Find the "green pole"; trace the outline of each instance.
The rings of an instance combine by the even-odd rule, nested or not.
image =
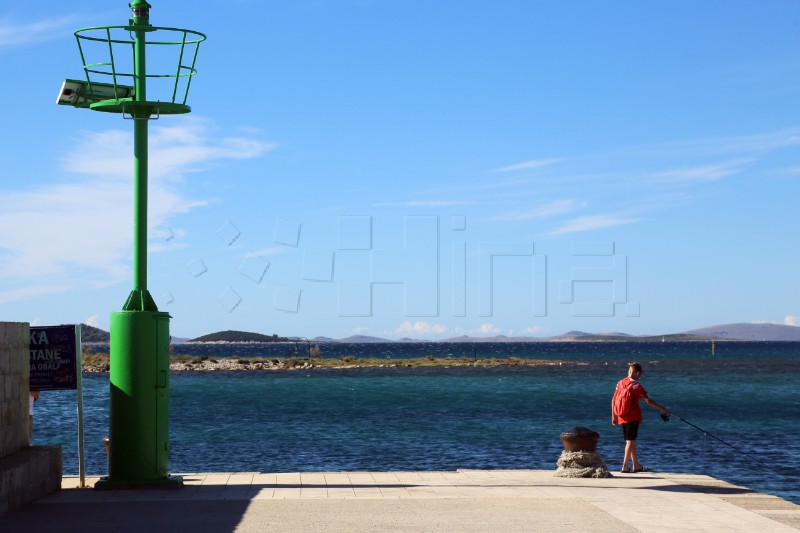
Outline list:
[[[148,122],[156,107],[146,99],[146,35],[150,28],[149,19],[150,4],[143,0],[134,0],[129,4],[133,14],[129,25],[134,37],[134,77],[135,97],[129,110],[134,124],[134,255],[133,288],[122,310],[111,314],[110,425],[109,475],[98,482],[96,488],[114,488],[134,486],[181,487],[183,479],[168,475],[169,357],[169,313],[159,312],[147,288],[147,215],[148,193]]]
[[[147,293],[147,226],[148,172],[148,132],[149,112],[134,107],[134,207],[134,267],[133,276],[134,290],[142,294]],[[135,32],[134,51],[134,76],[135,102],[146,102],[146,33],[138,28]],[[148,25],[148,19],[134,19],[132,25],[139,27],[143,25]]]

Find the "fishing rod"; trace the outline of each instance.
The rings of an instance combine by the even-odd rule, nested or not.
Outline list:
[[[737,451],[742,454],[747,456],[764,467],[782,475],[786,475],[785,473],[778,470],[763,462],[752,455],[714,435],[706,430],[671,412],[660,417],[667,423],[670,417],[675,417],[688,425],[702,432],[707,436],[711,437]]]

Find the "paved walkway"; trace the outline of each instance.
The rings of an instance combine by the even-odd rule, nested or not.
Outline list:
[[[99,491],[79,487],[77,477],[63,478],[62,491],[0,517],[0,532],[37,533],[103,531],[115,533],[177,531],[197,533],[278,531],[283,532],[345,531],[352,532],[401,531],[430,532],[491,532],[521,531],[617,533],[628,532],[793,532],[800,529],[800,506],[705,476],[654,473],[618,474],[608,479],[583,479],[555,478],[552,471],[488,471],[460,470],[455,472],[254,473],[184,474],[185,487],[179,490],[131,490]],[[88,478],[87,485],[92,486],[98,478]]]

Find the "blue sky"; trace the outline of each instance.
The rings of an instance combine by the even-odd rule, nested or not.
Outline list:
[[[800,181],[800,4],[786,0],[638,2],[296,0],[291,2],[240,0],[211,4],[153,1],[151,24],[205,32],[189,97],[190,116],[164,116],[150,123],[149,289],[160,309],[172,314],[171,334],[185,338],[228,329],[304,337],[364,335],[437,339],[461,335],[551,336],[571,330],[660,334],[731,322],[794,323],[800,319],[796,206]],[[71,7],[49,0],[17,4],[0,12],[0,60],[6,131],[0,155],[0,319],[44,325],[84,322],[108,329],[110,312],[120,310],[132,285],[132,123],[116,115],[55,105],[62,79],[83,77],[73,30],[88,26],[125,24],[130,14],[125,2],[88,0]]]

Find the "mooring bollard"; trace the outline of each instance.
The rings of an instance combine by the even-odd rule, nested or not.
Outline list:
[[[596,445],[600,434],[586,427],[574,427],[560,434],[560,438],[564,447],[564,451],[571,452],[592,452],[596,451]]]
[[[596,450],[599,433],[584,427],[574,427],[560,434],[564,449],[557,463],[556,477],[579,477],[606,478],[611,476],[605,463]]]

